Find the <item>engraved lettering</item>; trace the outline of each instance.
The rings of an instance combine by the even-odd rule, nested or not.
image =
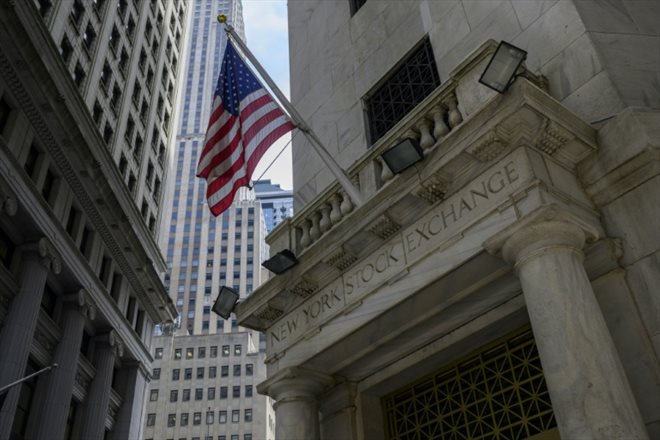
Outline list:
[[[439,220],[440,220],[440,215],[436,214],[429,219],[428,224],[427,230],[430,235],[434,236],[441,232],[442,230]],[[437,229],[433,227],[434,223],[436,223],[437,221]]]
[[[408,250],[408,251],[412,251],[417,248],[416,244],[415,246],[414,233],[412,232],[406,235],[406,242]]]
[[[519,175],[518,175],[516,170],[515,170],[513,162],[508,162],[504,167],[508,181],[510,184],[518,180],[519,179]]]
[[[476,197],[478,196],[483,198],[487,200],[489,198],[488,193],[486,186],[485,181],[481,181],[481,189],[482,191],[480,192],[476,189],[471,189],[470,192],[471,197],[472,201],[472,204],[475,208],[477,205],[477,201]]]
[[[451,211],[449,213],[453,219],[453,222],[456,222],[457,220],[453,204],[450,204]],[[443,221],[444,228],[446,229],[447,227],[447,217],[444,210],[440,212],[441,213]]]
[[[502,190],[505,186],[505,182],[503,178],[502,177],[502,171],[498,171],[492,174],[488,180],[488,188],[491,193],[497,193]],[[493,183],[496,176],[500,176],[499,181],[495,182],[498,184],[497,188],[493,187]]]
[[[459,218],[461,218],[463,217],[463,213],[466,209],[468,213],[472,209],[466,201],[465,199],[461,199],[460,207],[459,212]]]

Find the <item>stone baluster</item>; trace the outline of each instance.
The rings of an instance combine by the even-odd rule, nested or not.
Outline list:
[[[341,200],[338,194],[336,193],[331,196],[330,200],[331,206],[330,218],[332,225],[336,225],[341,221],[342,217],[340,206]]]
[[[439,140],[447,134],[451,131],[445,122],[446,110],[443,106],[438,105],[434,107],[431,111],[431,115],[434,122],[434,126],[433,135],[436,140]]]
[[[95,347],[95,356],[94,365],[96,369],[95,375],[90,385],[87,397],[84,403],[80,432],[72,437],[75,438],[100,440],[104,438],[105,422],[108,412],[114,365],[116,358],[123,356],[123,344],[114,330],[97,339]]]
[[[319,225],[319,216],[318,212],[315,211],[310,214],[311,222],[310,234],[312,241],[317,241],[321,236],[321,231]]]
[[[376,160],[379,164],[381,168],[380,179],[383,184],[392,179],[394,175],[386,163],[382,158],[383,157],[377,156]]]
[[[311,244],[310,229],[310,225],[309,221],[305,219],[305,220],[302,221],[302,224],[300,228],[301,229],[301,233],[300,244],[303,249],[307,247]]]
[[[264,382],[257,386],[259,393],[269,395],[277,401],[274,405],[276,420],[276,431],[275,436],[276,440],[320,440],[319,407],[318,396],[333,383],[332,378],[322,373],[299,367],[289,367],[278,372]]]
[[[448,109],[448,119],[449,125],[452,129],[463,121],[462,116],[458,108],[458,103],[455,94],[452,94],[446,98],[443,103]]]
[[[555,208],[543,208],[507,228],[485,243],[485,247],[492,253],[501,253],[505,260],[513,264],[520,282],[561,437],[568,439],[647,439],[646,430],[612,339],[584,268],[582,249],[587,238],[596,239],[597,229],[573,215]]]
[[[332,224],[330,218],[330,213],[331,207],[327,204],[323,204],[320,209],[321,215],[319,226],[320,230],[322,234],[326,232],[331,228]]]
[[[350,198],[346,192],[345,191],[341,191],[342,202],[340,206],[340,209],[343,216],[345,216],[349,214],[353,209],[353,204]]]
[[[423,148],[425,155],[430,151],[431,147],[435,144],[435,140],[431,134],[431,122],[424,117],[415,125],[420,134],[420,146]]]
[[[90,301],[88,294],[83,289],[75,293],[62,298],[64,305],[62,324],[62,338],[57,347],[53,360],[59,366],[50,373],[46,380],[38,384],[36,395],[41,395],[44,399],[34,403],[39,405],[39,409],[32,409],[27,438],[48,440],[55,438],[63,438],[66,427],[66,422],[73,392],[78,365],[78,361],[83,332],[86,319],[94,320],[96,313],[95,307]],[[43,383],[43,390],[39,389]]]
[[[20,265],[18,278],[20,286],[19,291],[10,304],[0,336],[0,386],[8,384],[22,378],[25,371],[32,342],[37,322],[43,293],[49,271],[59,275],[61,268],[60,260],[54,249],[47,239],[42,238],[37,241],[23,246],[21,250],[22,260]],[[5,395],[5,400],[0,411],[0,439],[10,438],[10,432],[18,402],[21,386],[14,386]]]

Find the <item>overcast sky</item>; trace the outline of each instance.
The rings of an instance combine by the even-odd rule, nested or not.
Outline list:
[[[286,0],[243,0],[244,19],[247,42],[248,46],[279,87],[289,97],[289,81],[288,34]],[[284,152],[272,165],[262,178],[269,179],[287,189],[292,189],[291,158],[291,148],[289,145]],[[290,135],[284,136],[270,148],[261,160],[253,176],[254,180],[258,179],[264,171],[290,139]]]

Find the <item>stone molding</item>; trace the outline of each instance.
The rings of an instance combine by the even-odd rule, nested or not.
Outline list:
[[[261,394],[265,394],[270,396],[279,402],[297,400],[314,400],[334,383],[334,379],[330,376],[312,369],[301,367],[288,367],[272,375],[265,381],[257,385],[257,391]]]
[[[55,275],[61,273],[61,260],[59,255],[56,251],[54,247],[48,239],[43,237],[33,242],[26,243],[21,246],[21,250],[24,255],[30,255],[37,258],[40,263],[47,269],[52,271]]]
[[[524,217],[520,220],[501,231],[484,243],[486,250],[493,255],[502,257],[507,262],[514,265],[516,272],[529,258],[550,248],[564,247],[581,254],[585,244],[595,242],[599,237],[599,229],[584,220],[556,205],[548,205],[540,208]]]

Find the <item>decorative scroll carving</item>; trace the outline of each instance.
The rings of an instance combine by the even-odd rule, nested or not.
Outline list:
[[[34,242],[27,243],[22,246],[22,251],[27,255],[32,254],[37,257],[42,265],[56,274],[61,273],[61,261],[59,256],[50,242],[47,238],[43,237]]]
[[[324,262],[337,268],[338,270],[343,271],[352,265],[357,260],[357,256],[343,247],[340,247],[324,261]]]
[[[379,217],[367,227],[367,230],[382,239],[387,239],[399,230],[401,226],[386,215],[384,214]]]
[[[430,204],[434,204],[438,201],[443,199],[447,191],[449,183],[445,180],[437,176],[432,176],[422,183],[422,187],[415,194]]]
[[[569,141],[573,138],[570,132],[557,123],[551,120],[547,120],[542,133],[539,137],[537,144],[537,148],[549,155],[552,155]]]
[[[304,299],[305,299],[312,295],[318,288],[318,283],[307,278],[303,278],[296,284],[295,284],[291,290],[294,294]]]

